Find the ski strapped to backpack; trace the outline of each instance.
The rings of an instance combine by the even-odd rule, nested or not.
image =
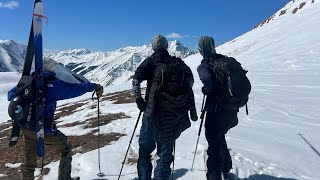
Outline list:
[[[43,7],[41,0],[35,0],[34,4],[34,8],[33,17],[29,39],[28,44],[27,53],[24,65],[23,70],[22,76],[17,86],[15,96],[11,102],[8,109],[10,117],[14,120],[12,133],[10,141],[10,146],[15,145],[18,139],[20,131],[20,127],[28,126],[29,122],[34,119],[35,126],[37,154],[40,157],[44,157],[45,152],[44,147],[44,110],[45,100],[44,89],[43,66],[43,58],[42,35],[42,19],[44,16],[42,15]],[[35,72],[31,74],[31,69],[34,58]]]
[[[251,91],[251,85],[249,80],[246,75],[247,71],[242,68],[240,63],[233,58],[225,56],[225,57],[218,59],[213,60],[209,60],[208,63],[212,69],[216,77],[216,81],[218,85],[218,89],[215,95],[218,105],[223,109],[231,110],[235,110],[240,108],[246,105],[246,111],[247,109],[247,103],[249,99],[249,94]]]

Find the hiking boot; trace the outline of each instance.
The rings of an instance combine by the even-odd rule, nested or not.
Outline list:
[[[215,171],[209,172],[208,170],[207,175],[207,180],[222,180],[222,173],[220,172]]]
[[[229,172],[223,172],[223,176],[224,180],[231,180],[230,177]]]

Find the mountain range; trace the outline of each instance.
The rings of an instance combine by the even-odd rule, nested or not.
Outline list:
[[[70,69],[84,76],[91,81],[97,83],[105,85],[116,84],[120,84],[129,80],[137,66],[142,61],[153,53],[151,45],[144,45],[135,47],[131,46],[108,52],[94,52],[84,48],[82,49],[74,49],[62,51],[48,50],[44,50],[44,56],[55,59],[58,62],[63,64]],[[26,46],[17,43],[13,41],[8,40],[4,41],[0,41],[0,72],[22,72],[23,64],[26,52]],[[168,50],[170,54],[184,59],[188,56],[197,53],[193,50],[191,50],[176,40],[169,42]]]

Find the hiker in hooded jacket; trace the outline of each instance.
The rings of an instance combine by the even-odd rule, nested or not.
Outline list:
[[[233,58],[216,53],[214,39],[208,36],[204,36],[199,39],[198,46],[199,52],[204,57],[197,69],[200,79],[203,84],[202,91],[207,97],[204,111],[206,111],[205,131],[205,135],[208,142],[208,146],[207,153],[208,157],[207,162],[207,180],[215,180],[228,179],[229,175],[228,173],[232,167],[232,162],[225,138],[225,133],[238,124],[237,114],[239,110],[248,100],[247,96],[251,89],[250,83],[245,76],[246,71],[241,68],[240,64]],[[227,83],[225,79],[220,79],[217,77],[224,77],[229,69],[224,71],[220,69],[226,68],[225,64],[219,67],[219,64],[223,64],[227,62],[237,69],[233,72],[241,74],[239,77],[243,78],[245,87],[238,89],[240,90],[244,89],[246,95],[240,101],[236,100],[233,102],[231,101],[233,94],[231,94],[231,81]],[[225,84],[229,84],[230,89],[226,88]],[[234,78],[236,75],[231,77]]]
[[[54,115],[57,105],[57,101],[62,100],[68,99],[80,96],[88,92],[96,91],[96,94],[99,98],[103,93],[103,88],[101,85],[88,82],[77,84],[71,84],[63,81],[55,77],[56,65],[57,63],[53,60],[48,58],[44,58],[43,65],[44,70],[43,74],[44,78],[45,90],[45,103],[44,112],[45,116],[44,121],[45,140],[45,144],[50,146],[60,152],[61,156],[58,175],[58,180],[72,180],[78,178],[72,178],[71,175],[72,147],[67,137],[63,133],[58,130],[54,121]],[[36,143],[35,122],[31,114],[31,121],[23,126],[21,128],[24,137],[25,151],[25,156],[23,164],[21,166],[21,180],[34,180],[34,172],[37,165]],[[16,90],[16,86],[8,92],[8,100],[10,101],[14,98]]]
[[[195,107],[194,96],[192,88],[194,82],[193,75],[189,67],[179,58],[169,55],[167,50],[168,46],[168,42],[166,38],[160,35],[156,35],[152,41],[152,48],[154,52],[151,56],[147,58],[140,64],[135,73],[133,79],[133,91],[136,99],[136,103],[140,111],[144,111],[139,138],[139,156],[137,165],[139,180],[151,180],[152,171],[151,154],[157,147],[157,155],[160,159],[157,159],[154,175],[154,180],[168,180],[171,174],[171,170],[170,166],[174,159],[173,152],[175,144],[175,140],[179,137],[181,133],[191,125],[189,117],[189,112],[193,122],[198,119]],[[140,83],[147,80],[147,86],[145,98],[142,97]]]

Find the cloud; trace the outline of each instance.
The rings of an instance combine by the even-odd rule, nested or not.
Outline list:
[[[20,4],[16,1],[11,1],[4,3],[5,2],[0,2],[0,8],[4,8],[11,9],[12,10],[17,8],[17,6],[18,8]]]
[[[190,37],[189,35],[182,35],[178,33],[173,32],[173,33],[166,35],[166,38],[178,39]]]

